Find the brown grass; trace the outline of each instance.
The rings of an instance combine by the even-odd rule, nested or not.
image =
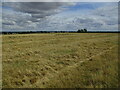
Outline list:
[[[54,33],[55,34],[25,34],[17,35],[19,34],[13,35],[3,35],[3,51],[2,55],[3,59],[3,87],[8,88],[50,88],[54,88],[52,87],[59,88],[103,88],[118,87],[118,69],[117,65],[118,61],[118,34],[116,33],[67,33],[63,34],[63,33],[58,34]]]

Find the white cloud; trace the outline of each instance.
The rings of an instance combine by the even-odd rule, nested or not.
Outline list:
[[[117,2],[116,4],[110,3],[112,4],[107,4],[103,7],[98,8],[98,9],[88,11],[90,12],[86,14],[87,13],[82,13],[80,10],[79,13],[74,13],[76,12],[70,13],[69,13],[66,15],[61,16],[60,14],[60,16],[56,15],[57,16],[59,17],[54,17],[50,18],[49,22],[49,26],[54,26],[56,25],[55,29],[54,27],[51,29],[56,30],[54,29],[58,30],[76,30],[82,28],[88,28],[88,30],[118,30],[118,11]],[[57,29],[56,28],[57,26]]]
[[[73,11],[69,12],[64,11],[65,9],[61,10],[62,8],[57,7],[60,6],[60,7],[66,5],[71,5],[70,3],[64,4],[59,3],[61,4],[56,4],[57,6],[53,6],[43,7],[39,9],[37,5],[34,7],[30,8],[31,6],[31,4],[27,4],[25,3],[23,7],[18,7],[14,9],[17,11],[12,10],[4,9],[3,12],[3,29],[6,30],[43,30],[77,30],[81,28],[86,28],[89,30],[117,30],[118,28],[118,10],[117,3],[110,3],[105,4],[105,6],[92,10],[85,11],[88,13],[82,13],[84,12],[79,10],[77,11]],[[28,8],[27,10],[22,8]],[[54,10],[58,10],[59,11],[54,11]],[[22,11],[20,12],[16,12],[18,11]],[[49,4],[44,4],[47,5]],[[52,5],[54,5],[53,3]],[[63,10],[64,12],[62,12]],[[28,6],[25,6],[26,5]]]

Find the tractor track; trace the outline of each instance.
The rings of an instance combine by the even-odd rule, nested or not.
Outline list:
[[[50,79],[49,78],[53,78],[59,75],[57,75],[63,72],[63,70],[65,71],[66,70],[67,71],[67,69],[74,68],[81,64],[87,61],[90,61],[92,58],[103,55],[105,53],[109,52],[111,49],[115,48],[117,46],[116,44],[115,46],[109,47],[109,49],[105,50],[95,55],[92,56],[76,63],[75,64],[66,67],[59,71],[56,71],[54,69],[52,69],[55,72],[54,74],[53,73],[52,74],[50,74],[42,78],[42,79],[40,79],[40,81],[38,80],[37,84],[38,83],[42,85],[43,82],[45,83],[45,82],[49,82]],[[41,82],[40,82],[41,81]]]

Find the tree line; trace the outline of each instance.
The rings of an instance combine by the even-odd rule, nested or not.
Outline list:
[[[16,32],[18,31],[13,32],[7,31],[9,32],[5,31],[7,32],[2,31],[4,32],[0,32],[0,34],[26,34],[39,33],[86,33],[87,31],[87,29],[79,29],[76,31],[20,31]]]

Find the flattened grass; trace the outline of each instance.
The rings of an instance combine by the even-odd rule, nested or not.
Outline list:
[[[118,34],[106,33],[73,33],[64,33],[58,34],[54,33],[56,34],[35,34],[7,35],[3,36],[3,51],[2,55],[3,59],[3,87],[8,88],[12,87],[13,88],[37,88],[56,87],[66,88],[64,87],[73,88],[81,88],[86,87],[95,88],[102,87],[100,88],[107,87],[117,87],[118,85],[118,74],[117,70],[118,56],[117,50],[118,40]],[[95,55],[105,51],[108,50],[107,52],[101,55],[95,56]],[[84,61],[87,59],[91,57],[96,56],[89,61]],[[113,49],[109,50],[109,48],[115,46],[117,46]]]

